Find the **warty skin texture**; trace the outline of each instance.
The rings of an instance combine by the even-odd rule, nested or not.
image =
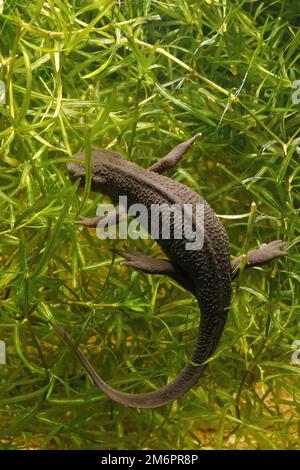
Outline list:
[[[188,144],[185,149],[178,146],[162,160],[148,169],[144,169],[124,159],[119,154],[106,150],[92,150],[92,190],[108,195],[115,204],[120,196],[127,196],[129,205],[136,203],[144,204],[149,210],[152,204],[193,204],[193,222],[196,204],[204,204],[204,244],[202,249],[189,251],[185,249],[186,239],[166,239],[158,238],[157,241],[169,260],[152,260],[139,253],[129,252],[122,254],[128,261],[124,264],[135,266],[145,272],[167,274],[195,295],[201,312],[201,319],[196,344],[190,361],[173,381],[154,392],[134,394],[123,393],[110,387],[95,371],[80,349],[75,349],[78,357],[98,387],[112,399],[127,406],[142,408],[154,408],[167,404],[180,397],[196,384],[206,366],[205,361],[214,353],[222,335],[231,301],[231,290],[232,266],[230,262],[229,243],[225,229],[208,203],[190,188],[159,173],[175,166],[187,149],[199,136],[199,135],[180,145]],[[281,251],[282,241],[271,242],[269,249],[261,249],[249,254],[250,265],[255,267],[255,260],[259,257],[260,265],[287,254]],[[80,153],[74,157],[76,161],[68,164],[68,170],[72,179],[80,178],[83,184],[85,177],[85,153]],[[74,345],[74,340],[61,326],[54,325],[54,329],[69,345]],[[84,225],[96,226],[96,219],[89,219]],[[175,230],[176,217],[171,223],[171,235]],[[235,267],[239,264],[236,260]]]

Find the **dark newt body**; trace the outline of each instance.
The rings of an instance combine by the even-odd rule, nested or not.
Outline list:
[[[96,373],[81,351],[77,350],[78,357],[99,388],[115,401],[130,406],[142,408],[152,408],[161,406],[178,398],[196,384],[205,367],[204,363],[215,351],[223,331],[231,298],[231,287],[232,267],[230,259],[228,238],[223,226],[208,203],[200,196],[188,187],[159,174],[166,169],[173,167],[187,149],[199,137],[196,136],[185,143],[187,147],[179,149],[180,145],[161,161],[148,169],[144,169],[133,163],[128,162],[115,152],[92,150],[92,189],[108,195],[117,204],[119,196],[127,196],[128,204],[140,203],[150,209],[152,204],[164,204],[168,206],[175,204],[191,204],[193,208],[193,227],[195,228],[195,213],[196,205],[204,204],[204,243],[202,249],[186,251],[186,243],[190,240],[173,238],[177,218],[171,219],[171,236],[169,240],[158,237],[157,241],[169,259],[165,260],[151,259],[139,253],[129,252],[121,254],[128,260],[125,264],[136,267],[144,272],[165,274],[170,276],[196,296],[201,312],[201,320],[195,348],[192,355],[191,361],[173,381],[157,391],[138,394],[123,393],[111,388]],[[282,245],[281,241],[276,241],[262,249],[254,251],[248,261],[249,266],[264,264],[274,258],[285,255],[280,249]],[[84,180],[85,172],[83,164],[85,157],[83,153],[75,156],[77,162],[68,164],[68,169],[72,177]],[[70,344],[74,344],[71,338],[60,326],[55,329]],[[94,218],[92,224],[81,222],[86,225],[95,226],[97,222]]]

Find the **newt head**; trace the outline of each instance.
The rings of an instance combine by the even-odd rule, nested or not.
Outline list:
[[[69,173],[70,179],[76,181],[79,177],[80,179],[80,184],[84,183],[85,179],[85,152],[82,152],[77,154],[72,158],[77,161],[72,161],[67,164],[67,169]]]
[[[105,189],[104,185],[109,181],[110,168],[118,168],[121,162],[127,162],[121,155],[113,151],[106,149],[91,149],[91,175],[92,189],[100,191]],[[73,156],[72,161],[67,164],[67,167],[71,180],[75,180],[80,179],[80,186],[84,185],[85,179],[87,161],[86,163],[86,153],[83,151]]]

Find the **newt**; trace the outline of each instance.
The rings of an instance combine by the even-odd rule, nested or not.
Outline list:
[[[231,283],[238,271],[241,257],[230,261],[229,241],[224,227],[211,207],[200,195],[185,185],[161,174],[176,165],[191,146],[202,135],[198,133],[188,140],[178,145],[163,158],[146,169],[128,161],[119,154],[113,151],[92,149],[91,154],[91,164],[92,168],[91,189],[109,196],[115,205],[119,202],[119,196],[127,196],[129,204],[139,203],[145,205],[150,212],[152,203],[168,207],[174,204],[191,204],[193,225],[195,227],[195,207],[200,204],[204,209],[203,247],[196,250],[186,250],[186,243],[190,240],[183,237],[179,240],[173,236],[165,239],[160,232],[157,241],[168,259],[154,259],[136,251],[116,251],[126,260],[123,264],[149,274],[167,275],[193,294],[197,300],[201,314],[201,318],[196,343],[190,360],[174,380],[156,391],[134,394],[124,393],[109,386],[97,373],[79,348],[75,347],[75,351],[81,362],[97,386],[114,401],[128,406],[142,408],[156,408],[174,401],[196,385],[206,366],[206,362],[216,349],[224,329],[231,301]],[[263,265],[277,258],[288,255],[283,249],[285,243],[280,240],[275,240],[247,254],[246,268]],[[71,179],[80,178],[82,185],[85,180],[85,151],[76,155],[67,166]],[[62,327],[54,325],[55,331],[70,345],[74,347],[75,343],[71,336]],[[83,218],[76,223],[95,228],[102,221],[98,217],[90,219]],[[175,233],[177,218],[171,219],[171,235]],[[123,217],[123,208],[119,207],[119,219]]]

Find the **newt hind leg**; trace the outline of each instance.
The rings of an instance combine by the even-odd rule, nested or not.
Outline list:
[[[124,251],[111,249],[112,252],[122,257],[126,260],[122,264],[139,270],[147,274],[155,274],[164,275],[168,276],[177,282],[181,285],[187,290],[194,293],[194,288],[192,280],[189,278],[188,274],[184,272],[176,265],[168,259],[157,258],[153,258],[146,255],[141,252],[132,250],[125,246],[126,250]]]
[[[266,264],[278,258],[288,256],[288,253],[282,249],[287,244],[281,240],[274,240],[274,241],[264,244],[258,249],[251,251],[247,254],[247,262],[244,268],[249,268],[261,266]],[[236,277],[239,270],[235,271],[241,261],[242,256],[239,257],[231,262],[232,280]]]

